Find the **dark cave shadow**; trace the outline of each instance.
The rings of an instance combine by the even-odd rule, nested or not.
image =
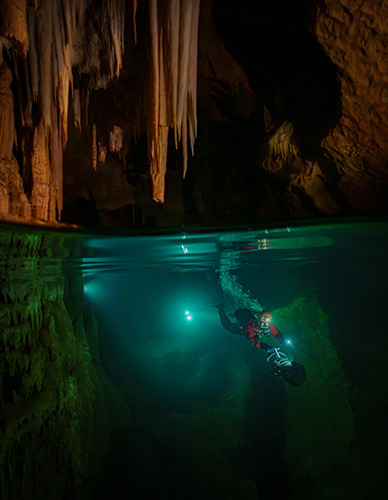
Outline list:
[[[311,32],[314,24],[314,16],[315,0],[306,0],[298,3],[281,0],[261,1],[243,0],[237,4],[220,0],[213,0],[212,12],[215,25],[219,35],[232,55],[244,69],[259,100],[270,112],[275,123],[279,125],[286,120],[291,121],[295,127],[295,139],[303,156],[307,157],[319,154],[321,141],[338,120],[341,109],[341,95],[336,66],[326,54]]]
[[[286,437],[285,426],[285,416],[287,409],[286,393],[284,382],[274,377],[266,368],[264,360],[255,364],[252,369],[252,378],[253,382],[250,400],[243,425],[249,434],[249,445],[240,450],[247,476],[257,484],[259,498],[263,500],[284,499],[288,498],[292,490],[291,478],[284,459],[284,450]]]

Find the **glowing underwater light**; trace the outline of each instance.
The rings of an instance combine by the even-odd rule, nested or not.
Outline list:
[[[84,294],[88,296],[94,296],[98,294],[99,288],[95,281],[89,281],[85,283],[84,284]]]
[[[192,317],[189,312],[190,311],[186,311],[185,315],[186,313],[186,318],[187,320],[191,320],[192,318]]]

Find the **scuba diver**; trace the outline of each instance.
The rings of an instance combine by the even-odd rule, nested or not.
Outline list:
[[[280,377],[291,385],[298,386],[302,385],[306,379],[306,372],[304,366],[294,361],[290,361],[285,354],[278,349],[267,344],[262,340],[271,336],[280,344],[284,344],[286,341],[279,329],[272,323],[272,315],[267,311],[260,312],[258,316],[254,315],[249,309],[237,309],[234,314],[238,323],[233,323],[226,314],[223,305],[218,303],[217,308],[222,326],[228,331],[234,334],[245,335],[254,347],[265,350],[267,354],[267,367],[270,372]]]
[[[217,307],[221,323],[224,328],[232,333],[236,334],[245,335],[254,347],[265,350],[269,353],[273,352],[274,348],[265,343],[262,339],[270,335],[277,340],[280,344],[284,344],[285,340],[282,334],[272,322],[272,317],[270,313],[263,310],[258,318],[248,309],[237,309],[234,314],[238,322],[233,324],[226,314],[222,304],[218,304]]]

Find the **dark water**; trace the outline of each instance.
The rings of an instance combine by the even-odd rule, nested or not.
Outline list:
[[[388,271],[388,226],[385,222],[369,221],[349,224],[336,224],[267,230],[127,238],[93,238],[86,243],[93,256],[84,260],[85,293],[95,308],[100,321],[101,353],[105,368],[126,397],[132,413],[132,431],[136,436],[137,449],[130,445],[121,452],[130,465],[130,482],[141,498],[164,496],[172,498],[239,498],[227,492],[248,489],[240,498],[255,498],[242,479],[230,480],[232,473],[252,480],[259,498],[303,498],[305,493],[324,498],[336,491],[362,498],[366,491],[359,483],[357,468],[361,467],[380,483],[383,445],[379,444],[374,458],[373,443],[365,444],[365,432],[374,441],[381,439],[375,429],[384,427],[386,404],[387,293]],[[214,304],[222,301],[231,314],[234,307],[264,306],[274,312],[274,321],[287,307],[292,317],[293,301],[312,296],[327,319],[327,339],[298,340],[297,322],[288,325],[283,316],[280,330],[294,342],[288,350],[289,357],[314,367],[326,362],[319,354],[318,343],[329,342],[343,373],[343,392],[338,395],[332,381],[316,385],[317,373],[310,374],[305,387],[288,392],[285,383],[267,372],[264,354],[251,348],[244,338],[234,336],[221,328]],[[285,454],[287,438],[287,412],[289,401],[300,396],[300,411],[312,415],[306,422],[314,453],[305,444],[287,461]],[[336,405],[337,398],[345,400],[354,426],[341,434],[341,410],[333,409],[332,427],[321,429],[313,408],[326,398],[329,405]],[[156,468],[156,478],[137,474],[144,467]],[[293,472],[290,461],[298,459],[298,452],[306,464]],[[333,441],[333,447],[321,451],[322,441]],[[207,458],[215,449],[218,457],[209,464]],[[289,431],[304,434],[295,422]],[[305,306],[306,317],[312,315],[307,302]],[[213,486],[208,477],[212,475],[218,478]],[[185,311],[192,313],[192,321],[187,321]],[[377,406],[370,412],[368,400]],[[305,399],[295,392],[304,391]],[[365,460],[372,454],[372,462]]]
[[[83,241],[82,260],[67,266],[67,273],[75,273],[82,266],[85,299],[93,308],[99,322],[99,351],[103,368],[123,396],[130,410],[130,423],[113,425],[111,453],[105,459],[106,481],[95,498],[177,499],[368,498],[371,490],[384,493],[386,486],[388,385],[387,380],[387,342],[388,224],[384,219],[348,223],[211,233],[193,232],[147,236],[88,236]],[[221,301],[232,320],[235,307],[269,308],[276,324],[293,344],[283,349],[289,357],[305,365],[308,381],[301,387],[291,387],[267,371],[265,353],[252,347],[244,337],[231,334],[222,328],[215,305]]]

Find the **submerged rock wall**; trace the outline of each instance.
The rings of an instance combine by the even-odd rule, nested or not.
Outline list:
[[[340,359],[329,338],[328,317],[322,310],[315,296],[311,295],[294,300],[286,307],[273,312],[278,319],[278,325],[281,331],[295,332],[295,348],[290,350],[289,355],[295,357],[296,361],[304,365],[308,374],[306,383],[300,387],[287,386],[286,442],[285,451],[286,460],[294,480],[307,476],[320,476],[327,469],[341,460],[348,450],[353,434],[353,415],[351,406],[349,389]]]
[[[1,327],[0,346],[0,480],[1,496],[4,500],[39,499],[90,498],[100,476],[101,458],[110,447],[111,417],[116,411],[126,422],[130,413],[113,388],[99,362],[96,340],[98,326],[91,309],[84,308],[81,270],[73,271],[71,284],[65,276],[62,266],[66,257],[77,257],[83,241],[75,239],[67,248],[65,236],[56,235],[2,232],[0,243],[1,256],[0,323]]]

